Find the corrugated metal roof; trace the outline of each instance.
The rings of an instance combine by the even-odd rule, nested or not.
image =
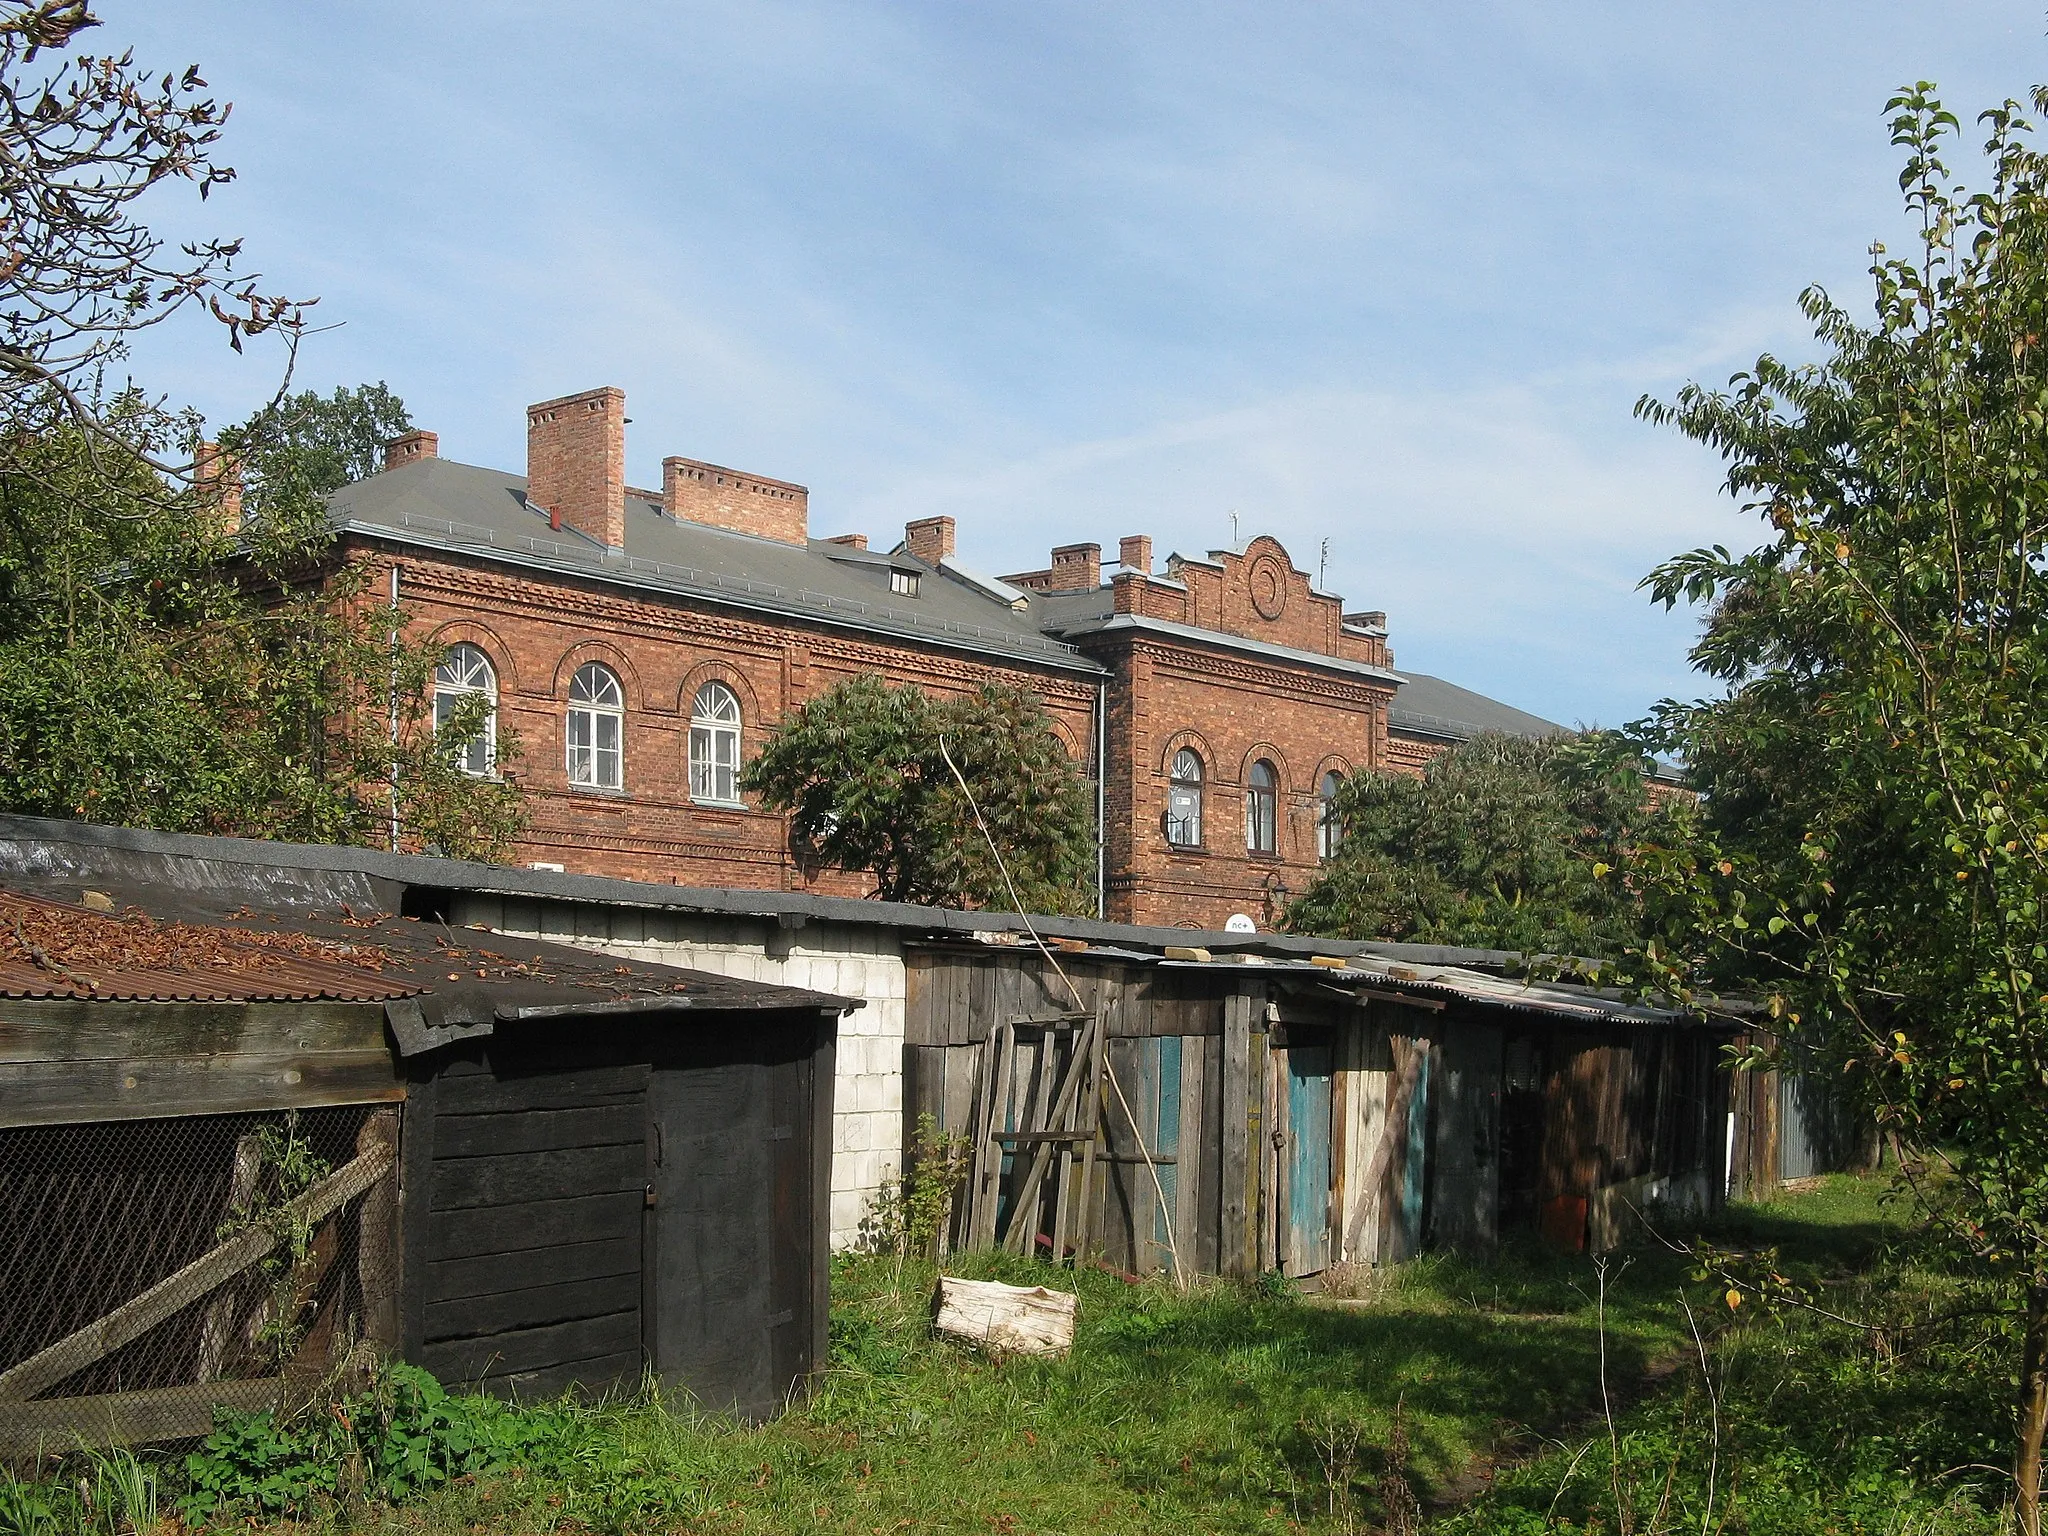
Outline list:
[[[381,975],[383,953],[291,934],[254,935],[212,926],[159,922],[134,910],[117,916],[11,891],[0,891],[0,998],[117,1001],[383,1001],[415,994],[424,989],[406,979]]]

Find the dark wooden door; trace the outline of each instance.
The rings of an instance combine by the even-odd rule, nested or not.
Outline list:
[[[489,1051],[453,1061],[417,1093],[407,1135],[429,1137],[425,1206],[408,1217],[421,1226],[417,1360],[442,1379],[532,1400],[576,1387],[593,1394],[638,1382],[642,1370],[641,1255],[645,1170],[645,1066],[633,1064],[554,1063],[496,1040]]]
[[[813,1028],[786,1026],[749,1030],[750,1038],[700,1041],[682,1048],[656,1067],[649,1090],[654,1202],[648,1299],[653,1363],[664,1379],[687,1390],[705,1407],[761,1419],[778,1411],[813,1364]]]

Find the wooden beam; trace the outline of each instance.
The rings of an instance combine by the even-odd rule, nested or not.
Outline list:
[[[1248,994],[1236,993],[1225,998],[1220,1104],[1221,1168],[1220,1269],[1225,1276],[1245,1276],[1251,1272],[1252,1235],[1248,1205],[1250,1146],[1250,1029],[1253,1002]]]
[[[382,1050],[385,1045],[385,1010],[380,1002],[126,1002],[79,999],[14,999],[0,1006],[0,1062],[125,1061],[139,1058],[348,1053]]]
[[[130,1392],[26,1402],[0,1402],[0,1458],[13,1459],[74,1452],[81,1442],[96,1447],[145,1444],[198,1437],[211,1432],[217,1405],[248,1413],[274,1407],[283,1395],[283,1379],[270,1377]]]
[[[0,1401],[29,1399],[115,1351],[228,1280],[254,1266],[277,1245],[278,1232],[268,1224],[244,1230],[109,1313],[0,1373]],[[316,1223],[382,1178],[393,1165],[392,1149],[380,1142],[288,1203],[281,1211],[295,1223]]]
[[[1052,1161],[1052,1143],[1078,1140],[1076,1133],[1063,1127],[1071,1125],[1072,1113],[1093,1058],[1089,1051],[1092,1033],[1101,1026],[1092,1019],[1077,1040],[1047,1117],[1047,1124],[1059,1124],[1063,1129],[1014,1133],[1018,1143],[1037,1146],[1013,1205],[1013,1222],[1005,1244],[1014,1251],[1028,1255],[1037,1235],[1039,1192],[1044,1175]],[[1093,1140],[1093,1131],[1086,1133],[1089,1140]],[[1055,1262],[1062,1256],[1055,1252]]]
[[[215,1056],[139,1055],[130,1058],[51,1061],[0,1061],[0,1127],[86,1123],[395,1101],[405,1097],[388,1049],[381,1044],[367,1050],[242,1053]]]

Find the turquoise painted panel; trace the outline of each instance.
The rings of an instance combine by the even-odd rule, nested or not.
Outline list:
[[[1289,1089],[1288,1241],[1285,1249],[1288,1273],[1303,1275],[1318,1273],[1329,1264],[1329,1200],[1331,1184],[1332,1051],[1326,1047],[1293,1046],[1288,1049]]]
[[[1407,1257],[1421,1251],[1426,1184],[1426,1161],[1429,1119],[1430,1070],[1432,1053],[1426,1043],[1418,1041],[1414,1046],[1420,1053],[1415,1088],[1409,1110],[1402,1196],[1402,1233],[1404,1244],[1401,1257]]]
[[[1180,1139],[1180,1105],[1183,1043],[1180,1036],[1162,1036],[1154,1039],[1153,1081],[1156,1085],[1156,1144],[1153,1149],[1160,1158],[1178,1158]],[[1177,1200],[1178,1162],[1161,1162],[1157,1168],[1164,1205],[1154,1198],[1153,1238],[1156,1262],[1163,1268],[1172,1268],[1172,1243],[1169,1239],[1169,1226]],[[1185,1238],[1176,1231],[1172,1236],[1185,1244]]]

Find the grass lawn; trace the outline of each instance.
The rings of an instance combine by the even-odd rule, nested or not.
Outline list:
[[[1653,1530],[1912,1532],[1995,1530],[2001,1495],[1995,1475],[1950,1469],[2006,1459],[2006,1341],[1942,1338],[1907,1351],[1860,1328],[1726,1307],[1719,1287],[1694,1282],[1685,1261],[1651,1244],[1607,1261],[1603,1333],[1595,1262],[1518,1247],[1485,1264],[1437,1255],[1375,1278],[1373,1294],[1345,1303],[1218,1285],[1185,1294],[1084,1271],[1076,1351],[1066,1362],[988,1361],[928,1336],[929,1269],[869,1258],[843,1261],[835,1276],[833,1370],[810,1402],[761,1429],[674,1411],[653,1399],[540,1410],[528,1468],[436,1486],[403,1503],[316,1507],[311,1524],[423,1533],[584,1528],[713,1532],[1245,1532],[1406,1527],[1396,1472],[1421,1500],[1423,1528],[1463,1533],[1575,1530]],[[1950,1289],[1904,1262],[1874,1184],[1844,1179],[1780,1202],[1735,1210],[1713,1235],[1726,1246],[1777,1245],[1785,1273],[1812,1283],[1853,1315],[1903,1321]],[[957,1263],[977,1277],[1074,1285],[1072,1273],[983,1255]],[[1702,1321],[1713,1395],[1679,1299],[1683,1292]],[[1615,1433],[1600,1409],[1603,1336]]]

